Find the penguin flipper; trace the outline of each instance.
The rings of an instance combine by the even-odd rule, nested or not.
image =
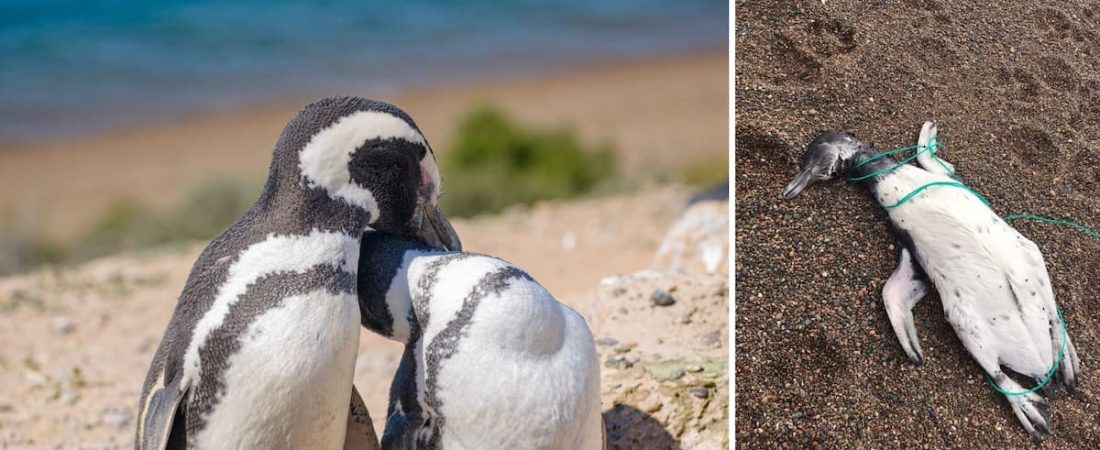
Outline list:
[[[413,450],[417,449],[417,432],[419,428],[413,424],[419,421],[411,420],[402,412],[396,410],[387,419],[381,442],[382,448],[386,450]]]
[[[350,402],[347,428],[343,450],[379,450],[379,442],[374,430],[373,424],[368,411],[360,395],[353,384]]]
[[[934,158],[931,151],[923,151],[918,154],[917,161],[927,171],[951,177],[955,171],[954,165],[937,156]],[[923,149],[930,141],[936,137],[937,133],[936,125],[932,121],[928,121],[923,124],[918,141],[918,149]]]
[[[923,355],[917,335],[911,309],[928,293],[928,286],[913,260],[908,248],[902,245],[899,264],[884,286],[882,292],[884,305],[894,331],[902,347],[911,360],[919,365],[923,363]]]
[[[138,420],[141,425],[141,432],[138,440],[135,444],[135,450],[183,450],[187,448],[186,439],[186,405],[183,401],[187,393],[186,388],[180,390],[180,383],[179,378],[165,386],[155,388],[149,393],[147,403]]]

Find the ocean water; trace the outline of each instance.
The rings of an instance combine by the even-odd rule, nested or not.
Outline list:
[[[194,111],[221,109],[291,97],[341,92],[362,93],[433,81],[504,76],[585,61],[680,52],[726,45],[728,3],[720,0],[581,0],[547,1],[308,0],[145,0],[4,0],[0,2],[0,141],[20,141],[76,134]]]

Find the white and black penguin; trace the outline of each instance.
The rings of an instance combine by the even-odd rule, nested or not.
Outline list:
[[[559,302],[524,271],[503,260],[479,254],[437,251],[412,240],[380,232],[367,232],[363,237],[358,290],[364,326],[407,345],[391,387],[387,418],[381,442],[383,450],[496,449],[568,450],[595,450],[604,448],[599,386],[599,365],[592,335],[582,316]]]
[[[365,414],[352,385],[360,325],[356,286],[362,232],[369,227],[413,236],[446,249],[459,246],[453,230],[437,207],[440,177],[433,153],[410,116],[390,104],[354,97],[323,99],[305,107],[288,123],[275,146],[268,179],[258,200],[242,217],[208,245],[194,265],[146,377],[139,407],[135,444],[137,449],[230,448],[273,449],[336,449],[344,447],[346,430]]]
[[[911,310],[933,285],[938,291],[946,318],[969,353],[1001,391],[1016,393],[1027,390],[1001,371],[1002,366],[1036,380],[1043,379],[1054,366],[1066,335],[1065,350],[1056,376],[1072,393],[1081,366],[1074,346],[1065,333],[1044,260],[1038,247],[1010,226],[975,195],[964,189],[940,186],[922,190],[909,200],[887,211],[899,242],[900,262],[882,290],[885,309],[903,349],[918,365],[924,361]],[[931,182],[951,182],[952,166],[924,151],[918,158],[919,167],[905,163],[893,171],[884,170],[898,163],[888,156],[857,167],[856,163],[877,155],[877,150],[847,133],[827,133],[816,138],[807,149],[801,171],[787,187],[782,195],[792,199],[811,183],[847,175],[857,178],[881,171],[886,172],[858,182],[882,205],[893,205],[919,187]],[[1005,396],[1026,431],[1039,438],[1052,431],[1045,398],[1033,393]],[[918,144],[922,148],[934,139],[936,127],[929,121],[922,128]]]

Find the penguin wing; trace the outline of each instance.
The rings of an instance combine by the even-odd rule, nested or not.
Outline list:
[[[923,364],[923,354],[919,343],[912,313],[912,308],[925,296],[929,289],[921,269],[913,260],[907,247],[899,241],[901,247],[899,260],[899,264],[882,289],[882,294],[885,308],[893,329],[903,349],[912,361],[918,364]]]
[[[187,393],[187,387],[181,388],[178,376],[174,381],[162,387],[155,387],[149,394],[147,402],[139,417],[140,434],[136,443],[136,449],[145,450],[182,450],[186,448],[185,427],[185,406],[182,402]]]

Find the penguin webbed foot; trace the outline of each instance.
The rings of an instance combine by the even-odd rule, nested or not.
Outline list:
[[[919,164],[926,170],[934,173],[938,173],[949,176],[954,175],[955,171],[954,165],[939,157],[933,155],[934,150],[920,153],[917,159]],[[922,126],[918,140],[918,146],[922,149],[931,141],[936,139],[937,131],[936,125],[930,121],[926,121]]]
[[[1034,393],[1029,393],[1024,395],[1006,395],[1016,417],[1026,430],[1037,440],[1041,440],[1052,432],[1047,400],[1043,397]],[[1009,392],[1017,392],[1026,390],[1003,373],[998,373],[993,379],[1000,389]]]
[[[1066,388],[1067,392],[1072,396],[1077,396],[1077,374],[1080,373],[1080,363],[1075,349],[1071,341],[1066,341],[1066,351],[1061,362],[1062,365],[1058,372],[1058,377]]]

